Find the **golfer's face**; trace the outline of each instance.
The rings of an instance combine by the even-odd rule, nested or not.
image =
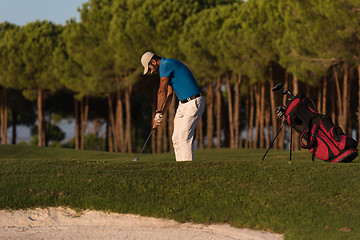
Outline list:
[[[158,74],[159,72],[159,67],[156,62],[155,65],[151,63],[149,63],[149,66],[150,74]]]

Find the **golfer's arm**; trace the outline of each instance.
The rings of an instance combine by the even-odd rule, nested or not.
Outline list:
[[[164,108],[162,112],[164,113],[162,114],[165,114],[171,104],[173,95],[173,91],[172,87],[168,86],[167,97],[166,102]]]
[[[168,84],[169,78],[167,77],[162,77],[160,80],[160,84],[158,92],[157,109],[157,111],[161,111],[164,115],[169,106],[170,106],[173,94],[173,90]]]

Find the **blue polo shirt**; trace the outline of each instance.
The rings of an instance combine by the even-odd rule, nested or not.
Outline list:
[[[201,90],[195,79],[193,75],[186,65],[179,61],[175,59],[166,59],[164,56],[161,60],[161,64],[159,70],[160,77],[169,77],[168,85],[172,87],[180,101],[195,95],[201,92]]]

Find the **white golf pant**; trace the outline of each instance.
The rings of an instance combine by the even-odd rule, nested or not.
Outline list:
[[[193,161],[193,149],[192,145],[196,127],[204,111],[205,107],[205,100],[203,96],[197,98],[192,100],[186,103],[179,102],[179,106],[178,106],[174,120],[174,130],[172,138],[176,160],[177,161]]]

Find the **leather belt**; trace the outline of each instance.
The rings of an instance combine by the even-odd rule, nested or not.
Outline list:
[[[186,103],[199,97],[203,95],[200,93],[199,93],[195,95],[180,101],[182,103]]]

